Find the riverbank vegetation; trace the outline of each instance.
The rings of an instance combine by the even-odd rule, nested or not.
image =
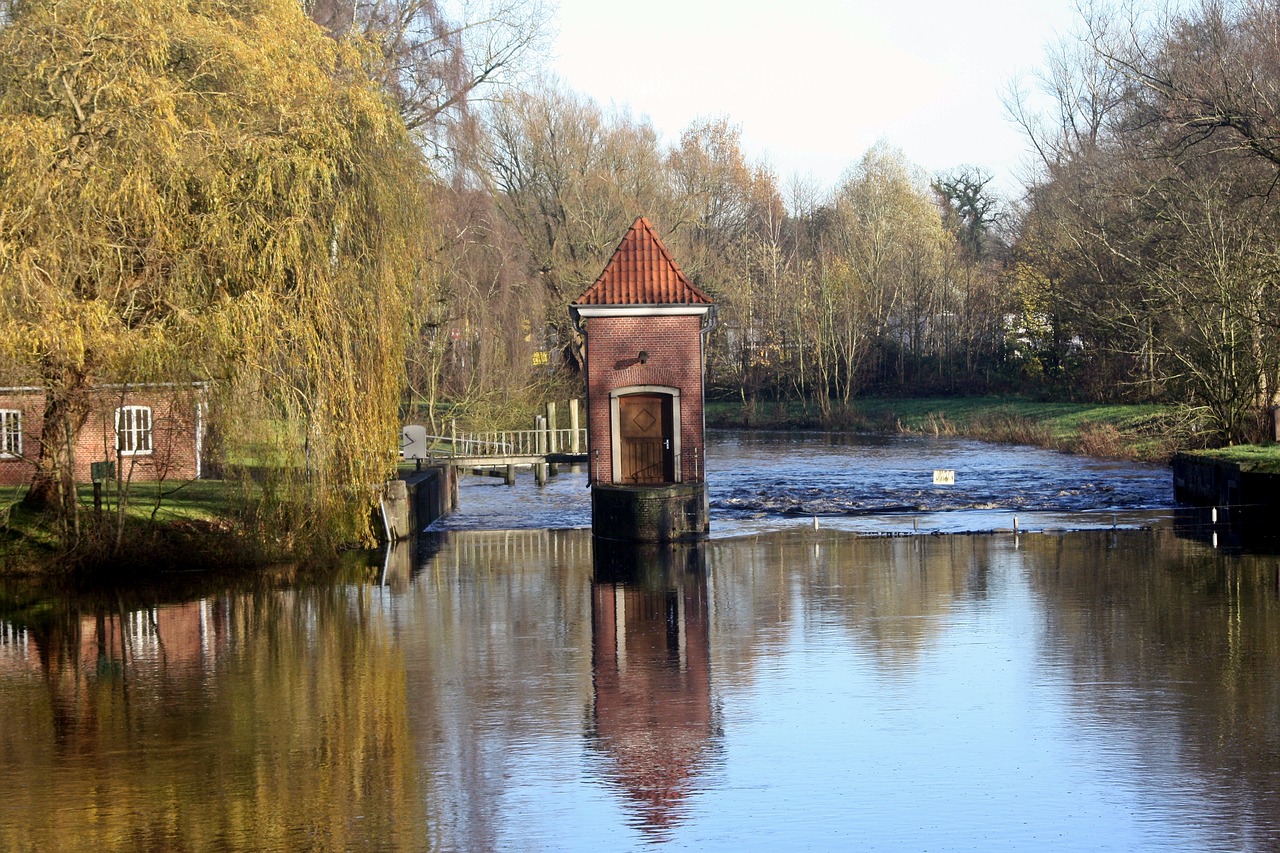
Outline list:
[[[781,404],[802,411],[801,420],[839,425],[866,396],[1017,396],[1073,402],[1171,406],[1196,442],[1234,444],[1266,437],[1280,377],[1280,288],[1276,287],[1280,217],[1270,199],[1280,160],[1275,154],[1280,96],[1280,13],[1271,5],[1242,0],[1165,9],[1132,4],[1090,5],[1080,16],[1077,35],[1051,47],[1037,87],[1010,89],[1008,104],[1038,162],[1023,198],[999,198],[981,166],[965,165],[927,176],[887,144],[851,157],[849,170],[834,188],[783,180],[745,154],[731,116],[700,119],[668,143],[643,119],[609,110],[547,79],[510,92],[486,109],[472,157],[458,163],[483,191],[448,197],[439,212],[461,238],[441,254],[442,299],[419,338],[411,379],[420,400],[496,399],[541,372],[575,368],[584,343],[568,323],[566,304],[596,276],[634,215],[647,214],[690,276],[719,302],[718,324],[707,341],[708,384],[714,397],[737,399],[747,412]]]
[[[648,120],[574,92],[539,66],[554,18],[537,0],[493,0],[458,8],[431,0],[177,2],[170,0],[38,0],[0,5],[0,386],[39,386],[47,402],[39,438],[23,448],[37,469],[24,501],[71,551],[87,542],[84,504],[74,484],[74,434],[93,386],[200,382],[207,392],[209,470],[257,488],[249,535],[331,546],[370,540],[369,512],[380,480],[393,471],[397,422],[477,429],[526,425],[543,401],[579,396],[585,344],[566,308],[596,277],[633,219],[647,215],[691,279],[717,300],[718,321],[705,342],[710,396],[735,403],[739,421],[950,432],[1093,452],[1156,459],[1181,446],[1238,444],[1267,437],[1280,379],[1280,210],[1272,201],[1280,160],[1280,8],[1252,0],[1205,0],[1170,9],[1133,3],[1085,6],[1075,36],[1051,47],[1037,85],[1009,90],[1008,104],[1037,160],[1021,197],[1000,198],[980,164],[925,174],[889,143],[850,153],[849,169],[833,188],[781,177],[746,153],[734,118],[709,111],[674,139],[663,139]],[[111,548],[123,547],[127,513],[119,513]]]
[[[1196,451],[1197,455],[1201,455],[1231,463],[1240,467],[1241,471],[1276,474],[1280,474],[1280,445],[1272,444],[1267,446],[1247,445],[1236,446]]]
[[[23,505],[49,517],[69,553],[103,543],[113,552],[123,547],[129,515],[116,512],[114,535],[101,536],[97,516],[86,520],[74,481],[76,442],[96,388],[204,384],[209,431],[224,456],[246,443],[274,440],[281,462],[271,469],[278,499],[261,521],[321,543],[369,538],[368,506],[380,481],[391,472],[410,300],[416,288],[430,285],[424,264],[427,223],[420,215],[428,170],[377,77],[381,61],[371,46],[357,39],[331,39],[288,0],[220,3],[61,0],[10,5],[0,39],[0,314],[5,330],[0,342],[18,380],[43,393],[43,419],[31,452],[35,470]]]
[[[1159,462],[1166,462],[1175,451],[1196,445],[1195,423],[1186,421],[1177,407],[1155,404],[1129,404],[1046,402],[1004,397],[972,397],[895,398],[863,397],[828,418],[795,403],[777,403],[746,409],[737,401],[709,401],[706,421],[713,426],[747,428],[837,428],[865,432],[899,432],[932,435],[956,435],[1000,443],[1034,445],[1068,452],[1101,457]]]
[[[255,565],[311,552],[291,540],[283,543],[281,534],[266,536],[252,515],[264,503],[252,484],[220,480],[140,482],[125,492],[117,491],[114,482],[106,481],[95,504],[94,486],[85,483],[77,488],[80,536],[71,547],[44,513],[23,503],[21,488],[0,488],[0,568],[9,574],[31,571],[65,573],[88,567],[98,572],[140,565],[169,570],[224,569]]]

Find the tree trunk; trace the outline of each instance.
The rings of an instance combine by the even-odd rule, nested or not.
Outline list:
[[[23,502],[26,507],[52,514],[61,521],[64,532],[74,542],[79,532],[75,483],[75,441],[88,416],[88,384],[86,371],[82,369],[64,368],[46,371],[45,380],[46,396],[39,453],[31,484]]]

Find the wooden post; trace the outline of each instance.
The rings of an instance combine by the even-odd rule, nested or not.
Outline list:
[[[457,455],[457,438],[456,419],[450,418],[450,456]]]
[[[553,453],[557,452],[557,447],[556,432],[557,427],[556,408],[556,403],[552,401],[546,403],[546,419],[548,435],[547,453]]]
[[[535,425],[537,440],[537,455],[545,457],[548,445],[547,419],[540,415],[535,418]],[[536,485],[542,486],[546,484],[548,475],[546,462],[544,461],[533,464]]]
[[[452,511],[456,510],[459,504],[459,469],[451,465],[446,468],[448,475],[449,510]]]
[[[579,412],[577,399],[573,399],[568,402],[569,411],[570,433],[570,452],[574,454],[581,453],[579,433]]]
[[[506,467],[506,471],[504,481],[507,486],[514,486],[516,482],[516,466],[509,463]]]

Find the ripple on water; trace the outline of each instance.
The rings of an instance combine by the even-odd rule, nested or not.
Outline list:
[[[1165,466],[1074,456],[1033,447],[996,445],[954,437],[868,436],[813,432],[750,432],[712,431],[708,434],[707,465],[713,533],[721,535],[787,527],[799,519],[823,518],[835,526],[872,532],[897,533],[903,524],[894,517],[911,516],[908,529],[935,532],[977,531],[1011,527],[1010,512],[1022,513],[1022,529],[1051,526],[1080,527],[1116,524],[1114,515],[1172,508],[1172,478]],[[437,523],[440,529],[589,528],[590,502],[585,469],[553,477],[545,487],[535,486],[531,472],[520,472],[517,486],[510,489],[494,478],[464,477],[459,511]],[[955,471],[955,485],[934,486],[934,470]]]

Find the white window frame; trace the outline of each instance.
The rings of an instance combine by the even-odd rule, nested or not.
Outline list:
[[[0,459],[9,459],[22,458],[22,410],[0,409]]]
[[[151,455],[154,451],[154,420],[151,407],[147,406],[130,405],[118,408],[115,415],[117,452],[119,456],[134,456]]]

